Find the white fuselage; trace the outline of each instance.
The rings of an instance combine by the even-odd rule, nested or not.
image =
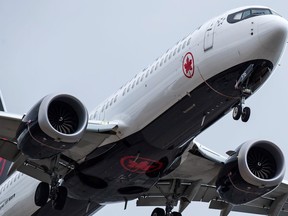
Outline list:
[[[90,120],[110,121],[112,120],[118,123],[119,127],[118,135],[120,139],[128,136],[142,129],[163,113],[169,108],[202,83],[212,77],[231,67],[250,60],[259,59],[266,59],[271,61],[275,67],[282,53],[286,38],[283,34],[287,27],[287,21],[278,15],[259,16],[244,20],[238,23],[230,24],[225,20],[230,11],[207,22],[199,28],[178,43],[157,60],[144,70],[138,74],[124,86],[97,107],[90,115]],[[192,52],[194,59],[194,74],[192,78],[188,78],[184,75],[182,67],[183,58],[187,52]]]
[[[89,120],[103,121],[105,122],[110,121],[117,122],[118,126],[117,133],[117,138],[107,139],[101,144],[104,145],[124,138],[142,129],[179,101],[186,95],[198,86],[210,78],[234,66],[250,60],[259,59],[263,59],[271,61],[275,68],[283,50],[286,38],[287,25],[287,21],[278,15],[258,16],[247,19],[237,23],[231,24],[226,21],[227,15],[242,9],[236,9],[210,20],[178,43],[148,67],[137,75],[125,85],[121,87],[118,91],[98,106],[90,115]],[[37,209],[34,203],[34,192],[38,182],[31,178],[18,172],[16,172],[1,185],[0,194],[0,215],[29,215]],[[183,59],[187,53],[192,53],[194,60],[194,64],[189,66],[194,67],[194,74],[190,77],[185,76],[183,67],[184,63]]]
[[[0,216],[11,216],[30,215],[34,213],[38,208],[34,203],[34,196],[35,190],[39,182],[31,177],[19,172],[15,172],[3,183],[1,184],[0,189]]]

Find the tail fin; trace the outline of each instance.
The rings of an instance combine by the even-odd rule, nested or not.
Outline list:
[[[6,160],[0,157],[0,184],[1,184],[8,178],[8,174],[7,176],[10,167],[12,163],[12,162]]]
[[[1,91],[0,92],[0,111],[6,111],[6,109],[3,98]]]
[[[2,184],[8,177],[7,175],[10,167],[12,163],[12,162],[6,160],[0,157],[0,184]],[[1,91],[0,92],[0,111],[6,111],[6,110],[3,98]]]

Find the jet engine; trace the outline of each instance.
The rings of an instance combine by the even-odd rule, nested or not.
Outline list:
[[[18,148],[31,159],[39,159],[48,158],[72,147],[80,141],[84,133],[88,123],[88,112],[82,103],[76,98],[70,95],[64,94],[52,94],[46,96],[42,99],[24,116],[16,134]]]
[[[243,204],[251,201],[275,189],[283,180],[285,172],[285,163],[282,151],[272,142],[261,140],[249,141],[244,143],[233,152],[229,152],[230,156],[225,163],[225,164],[219,173],[216,183],[217,191],[222,199],[232,204]]]

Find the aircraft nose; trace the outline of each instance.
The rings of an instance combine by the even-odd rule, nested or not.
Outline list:
[[[261,44],[266,50],[274,53],[275,54],[279,53],[279,57],[280,56],[285,46],[286,40],[287,42],[288,28],[288,21],[281,17],[274,17],[274,19],[272,19],[262,24],[259,24],[258,29],[259,40]]]

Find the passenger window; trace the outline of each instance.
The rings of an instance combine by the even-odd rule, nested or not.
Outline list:
[[[137,80],[136,85],[138,85],[140,81],[141,77],[139,76]]]
[[[158,61],[155,67],[155,72],[157,70],[159,63]]]
[[[168,59],[168,53],[165,57],[164,63],[166,63]]]
[[[173,52],[173,56],[175,56],[177,49],[177,48],[176,46]]]
[[[164,58],[163,57],[160,63],[160,66],[162,66],[164,62]]]
[[[145,77],[147,78],[149,74],[150,71],[148,70],[146,73]]]
[[[171,59],[173,54],[172,50],[169,55],[169,59]]]
[[[190,45],[191,39],[191,37],[188,39],[187,46]]]
[[[182,48],[183,50],[186,46],[187,41],[185,41],[182,46]]]

